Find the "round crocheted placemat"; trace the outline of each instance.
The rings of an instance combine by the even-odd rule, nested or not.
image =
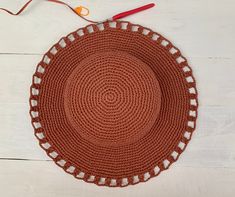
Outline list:
[[[181,154],[190,140],[196,125],[198,103],[196,86],[192,71],[187,62],[178,49],[169,40],[147,28],[122,21],[116,22],[106,22],[96,25],[90,25],[74,32],[63,38],[48,51],[38,65],[34,75],[30,93],[30,113],[35,133],[40,145],[53,160],[56,164],[75,177],[99,185],[114,186],[125,186],[145,181],[152,177],[156,176],[162,171],[168,168]]]

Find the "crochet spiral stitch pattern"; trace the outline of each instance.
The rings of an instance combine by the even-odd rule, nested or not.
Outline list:
[[[48,51],[38,65],[34,74],[30,91],[30,113],[35,133],[40,145],[54,162],[76,178],[99,185],[115,187],[122,187],[143,182],[159,174],[177,160],[190,140],[196,125],[198,102],[196,84],[191,69],[179,50],[169,40],[147,28],[124,21],[108,21],[102,23],[89,25],[74,32],[63,38]]]

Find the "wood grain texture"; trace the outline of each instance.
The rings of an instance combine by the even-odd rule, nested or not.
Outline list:
[[[99,187],[95,185],[86,183],[82,181],[78,181],[72,177],[64,173],[51,162],[39,161],[2,161],[0,164],[0,172],[1,174],[0,179],[1,187],[5,190],[1,189],[1,193],[4,191],[4,196],[45,197],[43,196],[56,197],[63,197],[67,196],[71,197],[84,196],[92,197],[93,196],[100,197],[107,196],[118,197],[122,196],[135,197],[144,197],[142,196],[155,197],[157,196],[166,197],[172,196],[177,197],[188,196],[192,197],[205,196],[234,196],[235,188],[231,187],[234,183],[235,169],[209,168],[205,167],[199,168],[184,167],[184,168],[172,166],[172,169],[165,172],[158,177],[150,180],[146,183],[141,183],[137,185],[124,188],[115,188]]]
[[[234,24],[235,14],[235,1],[231,0],[218,1],[212,0],[168,0],[156,1],[157,5],[154,9],[131,16],[125,19],[133,23],[138,23],[162,34],[180,48],[192,67],[197,81],[200,103],[198,125],[191,142],[179,160],[167,171],[146,183],[121,189],[102,188],[76,180],[72,177],[66,174],[54,164],[39,147],[33,133],[28,112],[29,108],[28,102],[31,79],[37,64],[48,49],[63,36],[87,24],[64,7],[44,1],[36,0],[25,13],[18,17],[10,16],[0,11],[0,159],[0,196],[29,196],[33,197],[46,196],[82,196],[86,197],[93,196],[147,196],[151,197],[156,195],[163,196],[192,197],[196,196],[231,197],[235,196],[235,134],[234,130],[235,126],[235,46],[235,28]],[[88,7],[91,13],[89,17],[93,19],[101,20],[108,18],[116,13],[148,3],[148,0],[137,1],[93,0],[80,1],[66,0],[73,6],[82,5]],[[23,0],[14,1],[2,0],[0,6],[15,10],[24,4]]]

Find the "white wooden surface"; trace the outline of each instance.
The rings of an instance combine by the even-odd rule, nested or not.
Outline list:
[[[71,176],[67,175],[52,162],[39,147],[33,133],[28,112],[29,108],[28,104],[29,90],[32,75],[38,62],[51,45],[57,42],[59,38],[80,27],[87,24],[64,7],[43,1],[36,0],[22,16],[14,17],[0,11],[0,196],[7,197],[42,197],[46,196],[53,197],[88,197],[92,196],[135,197],[147,196],[152,197],[158,196],[193,197],[201,196],[210,197],[235,197],[235,76],[235,22],[235,0],[176,0],[157,0],[157,5],[154,9],[126,18],[133,23],[141,24],[161,33],[177,45],[188,59],[194,71],[199,92],[200,103],[198,127],[188,147],[179,160],[167,171],[145,183],[125,188],[111,188],[99,187],[76,180]],[[90,18],[100,20],[107,18],[116,13],[151,2],[150,0],[85,0],[81,1],[73,0],[68,1],[72,6],[82,5],[90,8]],[[0,7],[5,7],[16,11],[26,1],[0,0]]]

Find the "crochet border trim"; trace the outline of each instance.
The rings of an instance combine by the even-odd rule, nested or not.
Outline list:
[[[30,110],[31,122],[34,129],[35,136],[39,140],[39,144],[46,152],[49,157],[60,167],[66,172],[72,175],[76,178],[101,186],[120,187],[124,187],[128,185],[132,185],[149,180],[149,179],[158,175],[163,171],[169,168],[171,164],[178,160],[179,156],[185,149],[192,136],[192,134],[196,127],[196,121],[198,114],[198,95],[196,87],[195,78],[193,77],[192,70],[188,64],[186,58],[182,56],[180,50],[177,48],[168,40],[161,35],[145,27],[124,21],[108,21],[97,24],[92,24],[71,33],[65,37],[61,38],[58,43],[51,47],[47,53],[43,57],[41,61],[38,65],[32,79],[32,84],[30,88]],[[46,67],[50,65],[50,61],[57,53],[75,40],[85,35],[109,29],[110,28],[116,28],[121,29],[124,31],[129,31],[138,32],[150,38],[155,43],[159,45],[163,48],[174,58],[185,77],[188,87],[188,94],[190,101],[190,107],[188,115],[188,125],[184,134],[172,153],[160,163],[148,172],[131,177],[126,177],[118,179],[114,179],[110,177],[98,177],[81,171],[75,167],[56,152],[53,146],[49,143],[41,126],[40,121],[37,102],[39,97],[41,80],[44,73],[45,73]]]

